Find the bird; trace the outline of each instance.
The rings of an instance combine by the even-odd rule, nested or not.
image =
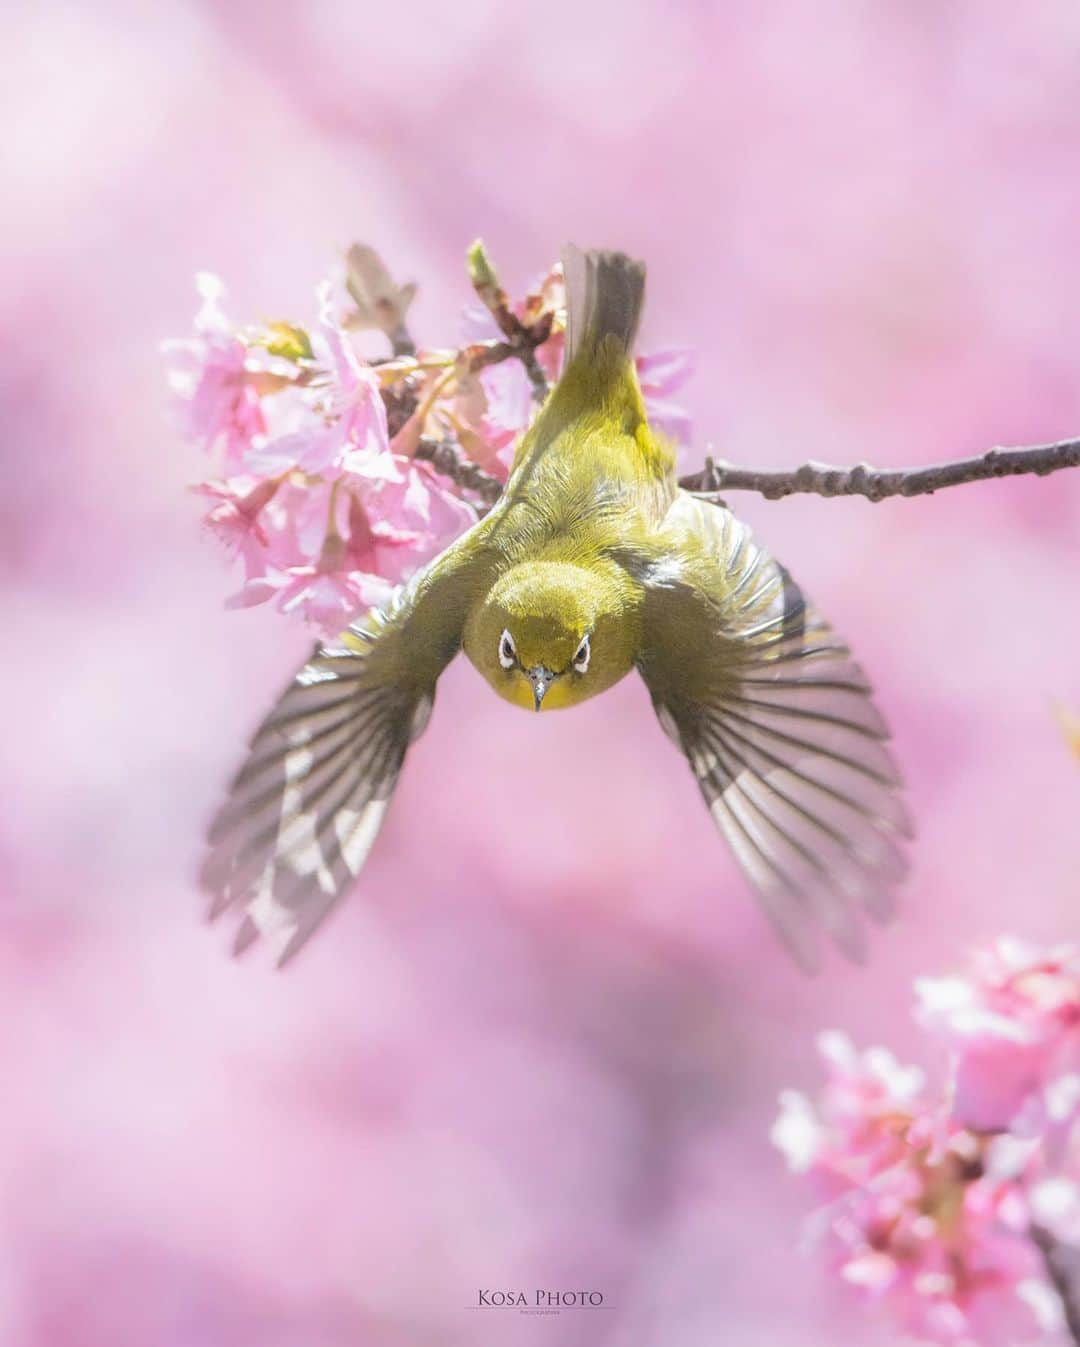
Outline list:
[[[633,358],[645,295],[645,265],[622,252],[568,248],[563,253],[568,315],[563,373],[519,444],[504,493],[488,513],[375,609],[315,650],[261,724],[210,828],[201,881],[212,897],[211,918],[231,909],[241,914],[233,948],[238,954],[262,936],[284,964],[295,955],[358,877],[379,831],[409,748],[428,724],[439,677],[461,651],[499,697],[535,714],[577,706],[636,670],[646,685],[661,728],[685,757],[709,810],[781,940],[802,967],[815,969],[823,931],[851,960],[863,960],[866,916],[884,923],[892,914],[912,829],[886,727],[862,668],[791,576],[730,509],[678,487],[673,446],[650,427]]]

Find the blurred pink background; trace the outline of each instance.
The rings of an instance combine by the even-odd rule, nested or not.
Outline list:
[[[891,1343],[892,1329],[842,1304],[798,1239],[808,1198],[767,1142],[779,1088],[816,1084],[813,1033],[832,1025],[917,1056],[909,983],[1001,929],[1039,940],[1077,936],[1080,773],[1050,721],[1050,699],[1080,704],[1079,474],[975,486],[912,502],[737,502],[860,652],[892,721],[921,831],[902,920],[875,939],[872,964],[804,979],[778,951],[636,680],[567,717],[532,718],[497,701],[464,663],[452,667],[359,890],[288,973],[226,957],[227,930],[204,927],[193,882],[204,824],[253,724],[311,639],[273,611],[223,612],[233,582],[184,489],[205,467],[168,424],[159,340],[189,331],[196,268],[223,274],[235,316],[310,318],[313,286],[345,243],[361,237],[422,286],[412,325],[422,340],[453,341],[467,297],[462,252],[481,233],[516,291],[572,240],[640,251],[651,267],[646,346],[692,343],[699,367],[689,395],[700,443],[745,464],[790,465],[806,457],[898,465],[1064,436],[1080,430],[1080,13],[1070,0],[1029,7],[958,0],[791,3],[350,5],[106,1],[6,8],[0,154],[0,387],[5,465],[0,548],[8,744],[18,775],[1,818],[0,1342],[6,1347],[688,1347]],[[478,1288],[600,1290],[605,1306],[542,1319],[475,1307]]]

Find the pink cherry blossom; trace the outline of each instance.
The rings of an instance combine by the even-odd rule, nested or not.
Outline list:
[[[362,471],[366,457],[378,458],[388,451],[389,437],[385,405],[381,396],[379,380],[373,369],[360,358],[348,335],[334,318],[329,289],[324,285],[320,290],[320,326],[313,343],[317,353],[325,353],[331,376],[330,391],[324,406],[340,445],[342,467],[347,471]]]
[[[355,491],[348,498],[346,545],[346,565],[353,570],[380,575],[397,583],[409,576],[416,568],[415,548],[423,536],[416,531],[401,527],[387,516],[373,518],[370,510]]]
[[[470,457],[503,479],[507,475],[515,443],[528,426],[537,407],[528,375],[518,359],[509,359],[458,380],[452,406],[455,427],[465,432],[463,442]],[[487,309],[471,306],[464,311],[462,328],[468,342],[495,340],[502,336]],[[557,377],[544,363],[544,354],[553,343],[550,339],[536,350],[536,355],[550,381]]]
[[[202,272],[197,279],[197,288],[203,302],[195,321],[196,335],[193,339],[165,343],[165,351],[171,362],[170,385],[177,396],[186,433],[209,452],[220,442],[224,445],[225,469],[236,470],[255,437],[263,433],[266,427],[258,392],[248,367],[249,348],[233,331],[220,304],[225,290],[218,277]]]
[[[517,444],[537,411],[535,391],[522,362],[512,357],[470,376],[439,351],[425,359],[395,358],[381,373],[361,357],[349,331],[350,307],[339,276],[318,287],[318,320],[311,331],[280,321],[238,331],[223,313],[221,281],[206,275],[198,281],[203,301],[192,340],[172,344],[174,386],[182,396],[188,433],[206,448],[219,454],[221,477],[212,477],[196,489],[211,500],[205,526],[243,562],[244,582],[226,603],[239,608],[273,601],[285,613],[297,613],[333,632],[368,604],[384,599],[390,584],[403,582],[476,521],[476,511],[456,485],[414,456],[421,434],[435,432],[456,438],[461,452],[501,481],[507,478]],[[560,371],[565,321],[565,292],[560,268],[553,268],[510,307],[521,323],[550,325],[551,336],[537,348],[537,359],[552,382]],[[690,368],[683,352],[674,351],[639,360],[645,397],[661,401],[680,386]],[[415,397],[415,409],[390,441],[384,381],[394,400],[405,387]],[[500,337],[487,310],[469,320],[476,336]]]
[[[922,1339],[962,1347],[1029,1340],[1044,1330],[1046,1305],[1040,1255],[1028,1235],[1030,1216],[1025,1184],[1040,1160],[1033,1148],[1010,1138],[984,1138],[964,1128],[924,1098],[922,1072],[904,1067],[882,1048],[858,1053],[844,1035],[826,1034],[818,1041],[828,1075],[818,1104],[795,1092],[785,1092],[772,1136],[794,1171],[808,1174],[830,1201],[811,1222],[814,1237],[838,1277],[859,1293],[883,1305],[905,1330]],[[1062,1198],[1058,1205],[1071,1218],[1072,1206]]]
[[[1041,952],[1015,940],[1002,938],[972,955],[966,971],[949,977],[919,979],[916,984],[918,1021],[947,1044],[955,1056],[955,1116],[968,1125],[985,1130],[1007,1128],[1030,1134],[1050,1125],[1065,1129],[1080,1113],[1080,951],[1070,946]]]
[[[537,407],[528,376],[519,361],[513,360],[486,368],[478,376],[484,394],[485,406],[479,425],[480,433],[495,450],[506,449],[527,428]]]
[[[326,636],[334,636],[368,607],[385,602],[394,586],[382,568],[360,501],[332,486],[323,501],[298,501],[288,521],[287,536],[302,554],[309,550],[304,541],[314,504],[329,504],[329,512],[324,515],[323,540],[312,560],[272,568],[264,577],[247,585],[248,602],[262,602],[273,597],[279,610],[287,614],[297,613]],[[347,520],[344,534],[338,526],[343,511]]]
[[[245,578],[241,588],[225,599],[228,608],[246,608],[277,599],[288,582],[290,572],[295,568],[315,565],[321,554],[328,526],[332,487],[328,483],[305,484],[287,478],[282,482],[259,514],[258,542],[251,545],[242,553],[245,564]]]
[[[204,518],[205,527],[231,550],[242,552],[249,548],[265,547],[267,543],[266,530],[260,521],[263,512],[280,486],[276,481],[247,477],[236,477],[228,480],[210,479],[199,484],[194,488],[195,492],[216,502]]]
[[[796,1173],[814,1169],[820,1177],[831,1175],[845,1181],[854,1177],[865,1178],[895,1163],[911,1144],[910,1130],[917,1125],[921,1142],[928,1142],[931,1131],[920,1096],[923,1084],[923,1074],[915,1068],[901,1066],[887,1050],[875,1047],[860,1054],[845,1035],[834,1031],[820,1035],[817,1045],[829,1075],[816,1108],[800,1093],[788,1090],[781,1095],[781,1112],[771,1136]]]
[[[346,474],[330,485],[298,487],[288,482],[278,490],[260,515],[263,567],[249,569],[244,585],[229,601],[229,607],[246,607],[273,600],[282,613],[297,613],[331,636],[372,604],[384,603],[393,585],[405,580],[476,519],[473,509],[450,490],[428,464],[393,458],[393,476]]]
[[[275,481],[246,478],[234,478],[227,481],[210,480],[197,485],[194,490],[216,502],[204,518],[204,526],[236,557],[243,562],[245,579],[241,595],[226,600],[226,607],[248,606],[258,601],[259,583],[266,575],[268,550],[271,536],[268,529],[267,509],[280,485]]]
[[[339,633],[360,613],[372,606],[385,602],[393,587],[381,576],[355,571],[336,570],[317,564],[292,568],[285,572],[277,596],[277,605],[283,613],[298,612],[325,636],[332,637]]]
[[[636,361],[638,377],[651,425],[679,445],[689,445],[692,435],[692,422],[688,413],[669,399],[682,388],[693,373],[692,353],[687,348],[670,348],[639,356]]]
[[[409,573],[435,556],[476,520],[476,513],[428,463],[398,457],[395,461],[400,473],[397,477],[373,481],[359,491],[377,541],[405,537],[410,540]],[[395,578],[407,578],[400,574]]]
[[[979,1179],[965,1182],[966,1156],[950,1150],[937,1165],[924,1165],[914,1159],[882,1172],[866,1187],[854,1189],[819,1220],[818,1235],[827,1257],[841,1280],[884,1310],[903,1330],[920,1340],[962,1347],[1003,1347],[1040,1338],[1047,1324],[1036,1308],[1042,1268],[1039,1255],[1022,1230],[1011,1228],[1005,1211],[1010,1196]]]
[[[1080,1183],[1077,1178],[1067,1174],[1055,1174],[1039,1179],[1030,1186],[1028,1201],[1031,1222],[1052,1235],[1057,1241],[1080,1249]]]
[[[550,384],[554,384],[560,376],[563,364],[565,351],[565,331],[555,328],[548,340],[538,347],[536,353],[538,362]]]
[[[320,288],[320,328],[312,339],[313,355],[320,374],[308,387],[299,391],[288,405],[289,420],[280,419],[288,427],[276,436],[257,439],[243,456],[246,470],[262,475],[279,475],[293,469],[330,479],[352,472],[370,475],[394,475],[389,459],[389,438],[386,412],[377,376],[371,367],[361,360],[349,337],[333,318],[326,285]]]
[[[351,568],[369,569],[397,583],[409,578],[419,567],[443,551],[446,546],[477,519],[474,509],[429,464],[396,455],[385,457],[392,471],[350,475],[342,484],[348,488],[341,498],[342,528]]]

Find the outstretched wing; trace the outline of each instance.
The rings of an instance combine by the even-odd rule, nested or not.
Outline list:
[[[319,646],[257,730],[248,754],[211,826],[201,881],[212,896],[212,918],[233,907],[245,910],[233,948],[239,954],[261,935],[272,943],[282,964],[299,950],[360,871],[379,830],[408,747],[427,725],[439,674],[459,648],[468,567],[450,562],[446,553],[397,594],[387,610],[357,622],[333,642]]]
[[[640,666],[663,728],[687,757],[709,808],[786,945],[804,967],[815,964],[814,919],[823,924],[850,958],[861,959],[865,947],[859,909],[882,921],[891,915],[894,889],[907,869],[900,843],[912,830],[898,791],[901,779],[885,745],[889,730],[871,699],[871,686],[843,642],[806,601],[800,589],[729,511],[682,495],[670,514],[676,563],[658,563],[646,572],[645,629]]]

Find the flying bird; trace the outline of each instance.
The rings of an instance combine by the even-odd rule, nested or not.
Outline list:
[[[911,832],[883,722],[864,673],[789,575],[729,510],[679,489],[672,446],[650,429],[632,358],[644,298],[645,266],[622,253],[568,249],[564,255],[568,313],[564,372],[518,449],[506,490],[492,511],[399,589],[385,609],[363,617],[313,654],[261,724],[210,830],[202,881],[213,897],[211,915],[242,910],[234,948],[240,952],[262,934],[285,962],[300,948],[360,873],[380,827],[409,747],[427,725],[440,674],[461,650],[498,695],[533,714],[571,707],[606,690],[635,669],[646,683],[661,727],[685,757],[712,814],[781,938],[802,965],[814,966],[819,926],[853,959],[864,953],[863,913],[884,921],[905,868],[903,841]]]

